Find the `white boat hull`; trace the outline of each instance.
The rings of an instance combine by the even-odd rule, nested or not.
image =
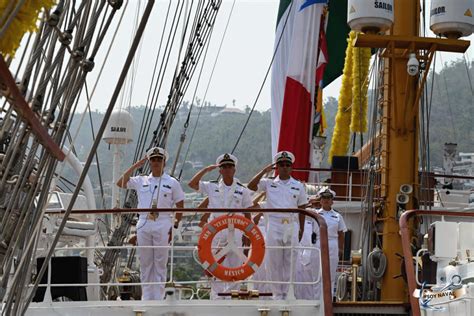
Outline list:
[[[94,315],[105,316],[138,315],[189,316],[198,316],[221,315],[232,316],[255,315],[280,316],[286,314],[285,311],[290,312],[286,315],[299,316],[312,316],[324,314],[323,308],[318,301],[301,301],[303,300],[289,301],[255,300],[221,300],[217,301],[201,300],[193,300],[189,301],[108,301],[86,302],[64,302],[42,303],[31,303],[26,315],[31,316],[48,316],[53,315],[76,316],[90,316]]]

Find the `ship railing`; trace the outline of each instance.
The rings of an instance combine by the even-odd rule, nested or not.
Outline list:
[[[164,285],[172,283],[175,284],[206,284],[210,282],[208,280],[192,281],[175,281],[174,278],[173,271],[170,271],[170,280],[163,282],[129,282],[125,283],[119,282],[98,283],[88,282],[87,284],[83,283],[60,283],[56,284],[49,281],[47,284],[39,284],[38,287],[45,287],[49,286],[54,287],[89,286],[117,286],[140,285]],[[56,247],[54,250],[55,253],[75,251],[76,252],[91,250],[102,250],[115,249],[119,250],[128,249],[169,249],[174,248],[175,251],[190,251],[192,252],[196,250],[196,246],[189,246],[171,245],[172,244],[164,246],[98,246],[83,247],[79,246],[69,247]],[[298,281],[294,280],[286,281],[256,280],[251,279],[239,281],[234,281],[235,283],[264,284],[283,284],[306,285],[313,285],[318,284],[321,280],[321,275],[318,275],[318,278],[314,281]],[[265,246],[265,250],[274,249],[279,249],[308,250],[315,251],[320,258],[321,250],[312,246]],[[38,248],[37,251],[39,252],[47,250],[46,248]],[[250,249],[247,247],[237,247],[238,249],[243,250]],[[212,247],[214,250],[220,249],[223,247]],[[223,281],[215,280],[218,282],[226,283],[228,281]]]
[[[209,280],[185,281],[178,281],[174,280],[173,272],[170,272],[170,280],[163,282],[112,282],[102,283],[98,282],[78,283],[52,283],[50,277],[50,273],[48,273],[48,279],[47,283],[38,285],[38,287],[69,287],[100,286],[116,286],[120,287],[127,286],[152,285],[162,285],[173,284],[173,288],[179,285],[189,285],[208,284]],[[172,247],[177,251],[193,251],[197,248],[194,246],[175,246],[170,245],[166,246],[119,246],[75,247],[57,247],[54,249],[55,253],[65,251],[100,250],[115,249],[119,250],[128,249],[171,249]],[[250,279],[239,281],[234,281],[234,283],[243,284],[277,284],[300,285],[315,285],[321,283],[321,275],[320,273],[315,281],[298,281],[294,280],[286,281],[256,280]],[[317,252],[320,258],[320,251],[318,248],[307,246],[265,246],[266,250],[271,249],[285,249],[302,250],[306,249]],[[214,280],[217,283],[227,283],[227,281]],[[43,251],[47,249],[39,248],[38,251]],[[243,250],[247,247],[238,247],[239,249]],[[219,249],[222,247],[213,247],[213,249]]]
[[[417,273],[415,273],[415,268],[413,263],[413,259],[411,243],[411,237],[410,233],[412,229],[409,224],[409,220],[414,216],[438,216],[442,218],[445,217],[474,218],[474,209],[463,212],[459,212],[448,210],[410,210],[403,213],[400,217],[399,221],[403,252],[409,293],[410,299],[410,303],[412,310],[412,316],[420,316],[421,312],[418,300],[413,295],[418,288],[417,285]]]
[[[430,172],[419,172],[420,186],[408,183],[418,190],[418,200],[420,205],[439,208],[466,208],[474,205],[474,195],[473,191],[474,176],[467,175],[447,174],[442,174]],[[309,195],[315,194],[318,188],[327,187],[337,192],[335,202],[356,202],[366,200],[368,187],[369,174],[369,170],[365,169],[317,168],[294,168],[293,170],[297,172],[307,172],[313,181],[306,183],[307,191]],[[375,172],[373,188],[373,195],[374,201],[380,199],[382,186],[379,172]],[[458,189],[464,184],[467,189]],[[449,186],[454,184],[454,189]]]
[[[326,187],[336,192],[336,201],[356,202],[364,199],[368,188],[368,171],[361,169],[351,169],[349,168],[345,169],[323,168],[294,168],[294,172],[308,172],[310,181],[306,183],[307,191],[309,195],[316,194],[318,188]],[[313,186],[316,190],[312,190]]]
[[[71,215],[78,214],[117,214],[150,212],[151,210],[155,213],[172,213],[174,218],[176,213],[222,213],[226,214],[235,213],[256,212],[268,214],[273,213],[279,213],[294,214],[296,221],[298,213],[310,218],[312,218],[319,227],[320,239],[320,246],[319,250],[314,246],[301,246],[297,245],[283,246],[266,246],[265,249],[292,249],[291,256],[296,255],[296,251],[305,249],[309,249],[313,251],[319,251],[320,264],[319,275],[316,281],[303,282],[295,280],[296,272],[296,268],[292,263],[296,261],[291,259],[290,276],[290,281],[252,280],[242,280],[235,283],[258,284],[290,284],[290,292],[294,290],[294,285],[314,285],[322,282],[322,302],[325,315],[332,315],[332,302],[331,283],[329,263],[328,233],[326,223],[323,217],[314,212],[302,209],[221,209],[217,208],[197,209],[191,209],[187,208],[183,209],[166,209],[162,208],[158,209],[133,209],[126,208],[122,209],[89,210],[73,210]],[[133,286],[158,284],[179,285],[181,286],[203,284],[209,284],[209,280],[185,281],[174,281],[174,264],[176,251],[196,251],[196,246],[188,246],[176,245],[176,236],[174,230],[172,230],[172,236],[170,245],[162,246],[114,246],[56,247],[54,251],[79,251],[83,250],[87,251],[96,250],[116,249],[165,248],[170,249],[170,259],[169,278],[167,282],[129,282],[125,283],[117,282],[102,283],[98,282],[94,283],[90,282],[86,283],[54,284],[51,283],[51,264],[48,265],[48,274],[47,283],[38,286],[49,288],[54,287],[69,287],[76,286],[80,287],[123,286]],[[61,215],[62,212],[52,212],[51,214]],[[47,262],[52,262],[50,257]],[[40,251],[45,249],[37,249]],[[239,247],[243,249],[246,247]]]

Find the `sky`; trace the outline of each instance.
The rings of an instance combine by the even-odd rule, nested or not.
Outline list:
[[[247,105],[253,106],[272,58],[275,36],[274,36],[279,0],[236,0],[227,31],[214,73],[210,80],[212,67],[216,59],[219,45],[234,2],[230,0],[224,0],[217,17],[216,24],[202,76],[196,92],[197,97],[203,99],[207,84],[211,83],[205,100],[218,105],[235,106],[242,109]],[[127,81],[127,85],[115,108],[124,108],[146,104],[157,47],[164,21],[164,17],[169,1],[157,0],[155,4],[144,37]],[[146,1],[128,1],[124,17],[119,29],[119,34],[113,43],[111,55],[106,60],[101,80],[95,91],[90,105],[93,110],[105,111],[125,60],[137,20],[136,15],[144,9]],[[164,105],[171,85],[172,72],[177,62],[176,58],[170,61],[168,73],[158,100],[158,105]],[[265,110],[270,108],[270,75],[256,104],[256,110]],[[324,90],[324,96],[338,97],[341,80],[340,78]],[[437,62],[436,69],[441,69],[441,62],[447,63],[463,56],[459,54],[442,53]],[[97,63],[95,71],[88,76],[88,88],[91,92],[101,65]],[[195,89],[199,67],[184,99],[191,100]],[[470,47],[466,55],[467,60],[474,60],[474,48]],[[107,47],[103,46],[97,60],[103,59]],[[178,1],[172,1],[172,6],[176,5]],[[109,32],[109,43],[113,32]],[[474,36],[467,38],[472,41]],[[115,23],[110,30],[114,30]],[[82,102],[84,108],[86,102]]]

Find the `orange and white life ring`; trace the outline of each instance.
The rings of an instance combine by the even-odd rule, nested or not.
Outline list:
[[[240,215],[224,215],[216,218],[204,227],[198,241],[198,254],[201,265],[210,273],[217,278],[224,281],[231,281],[244,280],[253,274],[263,262],[265,251],[265,243],[264,238],[259,228],[250,220]],[[229,227],[231,224],[237,229],[241,230],[251,242],[251,249],[250,254],[245,263],[238,267],[228,267],[223,265],[217,261],[212,252],[212,242],[217,233]]]

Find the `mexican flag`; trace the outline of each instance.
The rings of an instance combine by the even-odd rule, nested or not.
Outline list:
[[[271,89],[272,105],[272,149],[273,153],[284,150],[294,153],[296,158],[294,168],[310,168],[311,139],[313,120],[315,111],[316,81],[316,72],[318,65],[320,31],[322,14],[328,0],[281,0],[279,9],[275,43],[276,53],[272,70],[272,85]],[[307,173],[295,173],[294,176],[301,180],[307,180]]]

